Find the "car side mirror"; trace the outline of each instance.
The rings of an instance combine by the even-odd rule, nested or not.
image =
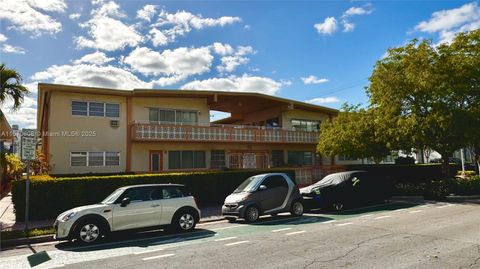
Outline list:
[[[126,197],[124,198],[123,198],[120,205],[122,207],[126,207],[129,203],[130,205],[130,198]]]
[[[260,185],[259,188],[260,191],[266,190],[268,188],[264,185]]]

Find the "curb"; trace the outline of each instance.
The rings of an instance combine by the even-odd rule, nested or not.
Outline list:
[[[0,246],[1,249],[8,247],[12,247],[24,245],[28,245],[40,243],[51,242],[55,241],[55,239],[53,239],[53,235],[43,235],[41,236],[31,237],[21,238],[6,240],[2,240]],[[212,217],[204,220],[200,220],[199,224],[200,223],[207,223],[225,220],[226,219],[222,216],[218,216],[220,217]]]
[[[11,247],[23,245],[27,245],[41,243],[47,242],[54,241],[53,236],[54,235],[44,235],[40,236],[32,237],[13,239],[7,240],[2,240],[1,245],[2,248],[9,247]]]

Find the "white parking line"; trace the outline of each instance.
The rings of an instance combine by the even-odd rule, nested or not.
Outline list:
[[[378,220],[379,219],[383,219],[392,217],[389,215],[384,215],[386,216],[381,216],[374,218]]]
[[[272,232],[278,232],[283,231],[290,230],[293,228],[284,228],[280,229],[272,230]]]
[[[161,248],[157,249],[154,249],[142,251],[135,252],[132,254],[136,255],[139,255],[149,253],[160,251],[164,250]]]
[[[297,234],[306,233],[306,231],[295,231],[297,232],[293,232],[285,234],[285,235],[289,236],[287,235],[293,235]]]
[[[240,241],[236,242],[225,244],[225,246],[230,246],[246,243],[250,242],[248,241]]]
[[[328,220],[330,221],[321,222],[325,224],[330,223],[336,222],[336,220]]]
[[[344,223],[336,224],[336,226],[344,226],[354,224],[351,222],[346,222],[348,223]]]
[[[360,216],[360,218],[364,218],[373,216],[373,214],[368,214]]]
[[[151,260],[156,259],[168,257],[174,256],[176,254],[171,253],[170,254],[166,254],[162,255],[149,257],[145,258],[142,258],[143,261]]]
[[[238,237],[225,237],[227,238],[222,238],[214,240],[214,241],[218,242],[219,241],[223,241],[235,239]]]
[[[409,213],[416,213],[424,211],[422,210],[414,210],[412,211],[407,212]]]
[[[439,208],[439,209],[449,207],[453,205],[451,204],[448,204],[440,206],[436,207]]]

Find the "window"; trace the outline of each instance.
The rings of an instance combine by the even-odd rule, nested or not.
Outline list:
[[[118,104],[112,104],[106,103],[106,117],[118,118],[119,116],[120,109],[120,105]]]
[[[169,165],[169,169],[182,169],[201,168],[206,168],[205,159],[205,151],[169,151],[169,159],[168,161]]]
[[[312,165],[313,163],[313,154],[312,152],[304,151],[289,151],[288,154],[288,164],[291,165]]]
[[[284,166],[284,154],[283,150],[272,150],[272,166],[275,167],[279,167]]]
[[[153,108],[149,108],[149,120],[153,122],[168,123],[181,123],[194,124],[198,122],[197,113],[196,111],[169,110],[163,109]]]
[[[104,152],[89,152],[88,155],[88,166],[103,166],[104,164]]]
[[[354,158],[344,155],[339,155],[338,158],[339,161],[356,161],[357,159],[358,158]]]
[[[225,151],[221,150],[212,150],[211,153],[211,168],[217,169],[226,167],[225,155]]]
[[[162,191],[163,197],[163,199],[168,199],[184,197],[185,196],[181,189],[178,187],[164,187]]]
[[[105,105],[104,103],[90,102],[89,105],[89,116],[93,116],[104,117],[105,115]]]
[[[118,152],[105,152],[105,165],[108,166],[118,166],[120,162],[120,153]]]
[[[282,176],[270,176],[264,180],[262,184],[264,185],[269,189],[280,187],[288,188],[288,185],[285,180]]]
[[[154,199],[156,195],[155,190],[157,188],[151,187],[136,187],[134,188],[130,188],[126,190],[119,200],[120,201],[124,198],[129,198],[131,202],[139,202],[148,201],[152,200],[152,195]]]
[[[88,103],[86,102],[72,101],[72,115],[88,116]]]
[[[72,115],[82,116],[103,117],[118,118],[120,111],[120,105],[112,103],[95,102],[77,101],[72,101]]]
[[[70,152],[70,160],[71,166],[93,166],[91,167],[100,166],[120,166],[120,152],[101,152]]]
[[[71,161],[71,166],[87,166],[87,152],[71,152],[71,157],[70,155]]]
[[[279,119],[277,116],[276,118],[268,119],[266,121],[266,127],[279,127],[280,125]]]
[[[304,131],[319,131],[320,129],[320,121],[302,120],[292,120],[292,126],[295,130]]]

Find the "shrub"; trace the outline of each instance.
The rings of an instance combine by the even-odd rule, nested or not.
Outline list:
[[[262,171],[256,170],[241,170],[227,171],[157,174],[118,175],[114,176],[91,176],[66,178],[42,179],[37,178],[30,183],[30,220],[51,219],[57,217],[59,213],[78,206],[96,203],[101,201],[117,188],[128,185],[159,183],[174,183],[185,184],[194,196],[198,199],[201,206],[222,204],[225,198],[229,194],[244,180],[253,175],[270,172],[282,172],[294,177],[294,170],[286,169],[271,169]],[[24,221],[25,197],[25,179],[13,182],[12,197],[17,221]]]

